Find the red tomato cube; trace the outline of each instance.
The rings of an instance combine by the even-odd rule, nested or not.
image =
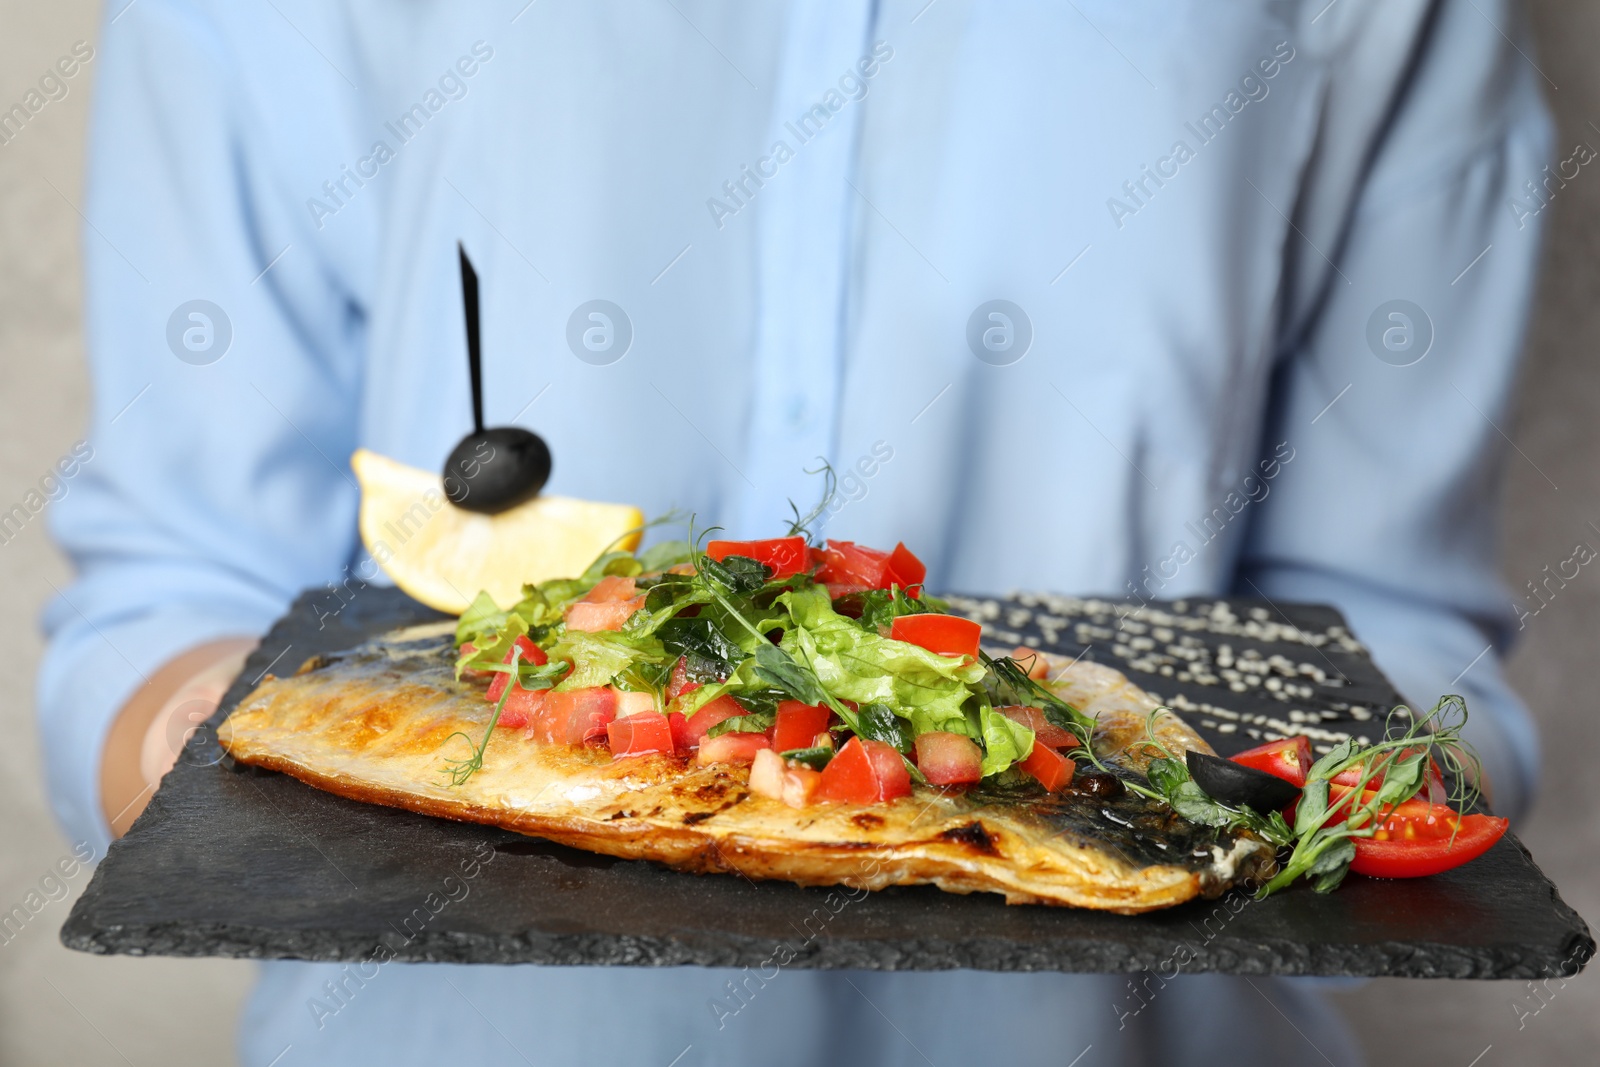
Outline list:
[[[700,742],[696,759],[697,764],[702,766],[714,763],[728,763],[745,764],[752,763],[760,751],[771,749],[771,743],[764,733],[737,732],[733,731],[716,737],[705,738]]]
[[[973,620],[937,612],[896,617],[892,622],[890,635],[892,639],[915,644],[937,654],[977,658],[981,633],[981,625]]]
[[[513,650],[508,650],[501,662],[508,665],[512,663],[514,653],[519,650],[521,661],[543,666],[549,661],[546,653],[524,635],[518,637],[515,641]],[[498,702],[510,682],[512,675],[508,672],[495,672],[485,698],[490,702]]]
[[[535,735],[549,743],[582,744],[596,742],[606,737],[606,726],[615,718],[616,691],[609,687],[593,687],[566,691],[550,690],[532,726]]]
[[[900,753],[887,743],[852,737],[822,771],[816,795],[818,799],[848,803],[867,804],[890,800],[910,794],[910,777]]]
[[[783,797],[784,778],[787,767],[783,759],[773,749],[763,749],[755,753],[752,763],[749,781],[749,787],[752,793],[781,801]]]
[[[1026,673],[1029,678],[1042,681],[1049,677],[1051,666],[1047,657],[1038,650],[1023,646],[1019,646],[1011,651],[1010,656]]]
[[[808,705],[796,700],[784,700],[778,704],[773,732],[773,747],[778,753],[811,747],[816,736],[827,729],[832,713],[828,708]]]
[[[542,708],[549,690],[526,690],[518,686],[511,690],[501,710],[497,725],[512,728],[526,728],[534,719]]]
[[[730,696],[723,694],[708,702],[687,719],[686,727],[690,748],[698,747],[709,730],[714,726],[728,718],[748,714],[747,710]]]
[[[690,744],[690,737],[687,726],[687,719],[682,713],[672,712],[667,715],[674,744],[674,750],[680,755],[687,755],[694,746]]]
[[[637,593],[635,580],[631,577],[614,575],[608,575],[601,578],[591,590],[583,597],[584,601],[594,603],[623,602],[632,599]]]
[[[614,759],[656,753],[672,753],[675,749],[670,724],[666,716],[654,711],[650,711],[615,719],[606,725],[606,733]]]
[[[936,731],[919,734],[915,740],[916,765],[931,784],[944,786],[976,783],[981,778],[982,750],[972,739],[956,733]]]
[[[815,801],[821,778],[820,773],[808,767],[802,766],[790,766],[785,773],[782,800],[788,806],[798,808],[806,807]]]
[[[600,602],[580,601],[572,604],[566,609],[565,620],[568,629],[587,632],[620,631],[626,622],[643,603],[643,597],[630,600]]]
[[[925,581],[927,569],[925,564],[905,546],[903,542],[899,542],[886,561],[886,577],[903,587],[919,586]],[[912,591],[911,596],[917,595]]]
[[[687,664],[686,659],[680,657],[673,669],[666,691],[666,696],[669,701],[675,699],[681,695],[692,692],[701,687],[701,683],[690,681],[687,675]]]
[[[926,566],[900,542],[891,553],[850,542],[829,539],[823,549],[816,551],[813,557],[819,568],[816,578],[829,586],[831,593],[835,587],[856,585],[868,589],[884,589],[896,584],[904,588],[921,585],[926,575]],[[909,595],[916,598],[918,590],[908,588]],[[844,593],[833,593],[836,597]]]
[[[836,585],[858,585],[864,588],[883,588],[889,554],[851,542],[829,539],[818,553],[820,564],[816,579],[832,587]]]
[[[1036,741],[1028,757],[1018,764],[1019,768],[1036,779],[1048,792],[1055,792],[1071,782],[1075,771],[1075,763],[1049,747]]]
[[[993,709],[1010,719],[1028,727],[1034,732],[1036,741],[1052,748],[1075,747],[1080,743],[1078,738],[1070,731],[1051,723],[1046,719],[1042,710],[1029,706],[1001,706]]]
[[[807,544],[802,536],[747,541],[713,540],[706,544],[706,555],[719,563],[732,555],[754,559],[768,567],[771,572],[769,580],[782,579],[806,570],[810,564]]]

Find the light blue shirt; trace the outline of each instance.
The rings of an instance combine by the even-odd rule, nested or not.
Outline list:
[[[816,497],[819,456],[846,477],[827,532],[879,545],[905,539],[930,563],[930,586],[970,592],[1027,588],[1165,598],[1225,592],[1335,603],[1412,701],[1463,692],[1502,811],[1524,810],[1537,766],[1536,733],[1499,666],[1517,619],[1494,571],[1496,503],[1512,389],[1538,259],[1541,212],[1562,179],[1519,11],[1510,0],[1235,4],[1169,0],[599,3],[145,0],[107,23],[99,48],[85,227],[93,454],[52,516],[79,578],[49,609],[40,702],[54,808],[72,834],[104,842],[96,774],[110,716],[157,665],[197,641],[264,630],[299,589],[337,580],[362,561],[349,453],[362,446],[435,470],[471,421],[454,242],[463,240],[482,277],[487,422],[536,428],[556,457],[551,492],[690,511],[739,535],[763,536]],[[641,1063],[800,1062],[851,1051],[876,1063],[996,1058],[1132,1062],[1177,1031],[1118,1032],[1116,979],[956,975],[784,975],[777,992],[719,1031],[706,1004],[729,976],[718,971],[395,969],[319,1030],[307,1002],[331,969],[282,963],[257,992],[241,1035],[246,1062],[318,1063],[354,1049],[367,1061],[542,1058]],[[1238,984],[1193,982],[1219,1005]],[[453,997],[490,1012],[503,1036]]]

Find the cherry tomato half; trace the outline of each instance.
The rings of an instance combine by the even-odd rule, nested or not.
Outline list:
[[[1265,744],[1230,757],[1231,761],[1271,774],[1303,789],[1313,759],[1310,739],[1303,734]]]
[[[1507,819],[1477,814],[1459,816],[1451,806],[1414,799],[1393,807],[1371,839],[1354,838],[1356,853],[1350,870],[1367,876],[1387,878],[1404,878],[1428,876],[1458,867],[1482,855],[1504,835],[1508,826]]]

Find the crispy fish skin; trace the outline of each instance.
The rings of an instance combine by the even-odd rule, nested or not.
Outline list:
[[[480,770],[461,786],[451,786],[444,760],[469,754],[459,730],[480,741],[492,711],[474,682],[454,680],[448,623],[395,632],[350,652],[311,661],[294,678],[268,678],[241,702],[220,729],[219,740],[235,760],[286,773],[341,796],[464,821],[485,823],[619,858],[653,860],[687,872],[739,872],[747,877],[867,889],[930,883],[950,892],[999,892],[1010,902],[1067,905],[1132,914],[1174,905],[1261,874],[1272,862],[1272,849],[1253,837],[1194,826],[1131,792],[1109,801],[1086,793],[954,794],[918,787],[911,796],[872,806],[825,804],[798,810],[749,792],[747,766],[698,767],[666,754],[615,760],[604,749],[549,745],[497,727]],[[1084,682],[1104,686],[1110,681],[1097,673]]]
[[[1215,751],[1176,714],[1163,708],[1156,700],[1115,669],[1087,661],[1073,660],[1041,650],[1028,650],[1038,655],[1049,670],[1043,682],[1049,690],[1096,721],[1093,749],[1101,756],[1142,773],[1156,753],[1146,742],[1150,733],[1176,755],[1192,750],[1215,756]]]

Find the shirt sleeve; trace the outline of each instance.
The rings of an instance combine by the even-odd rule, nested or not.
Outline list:
[[[1268,442],[1292,449],[1250,531],[1240,571],[1239,594],[1334,603],[1413,707],[1425,710],[1447,692],[1465,696],[1471,715],[1466,731],[1491,778],[1496,809],[1515,818],[1528,809],[1538,765],[1538,737],[1530,716],[1503,676],[1501,659],[1514,634],[1513,601],[1497,577],[1497,513],[1505,464],[1536,465],[1510,442],[1516,362],[1536,281],[1541,220],[1525,183],[1544,181],[1552,138],[1528,44],[1505,5],[1440,5],[1413,57],[1337,236],[1307,220],[1292,239],[1300,286],[1285,299],[1283,341]]]
[[[74,565],[77,579],[48,605],[41,620],[49,642],[38,680],[38,705],[52,807],[69,834],[104,846],[109,837],[99,798],[99,767],[112,716],[163,662],[190,646],[225,635],[261,633],[301,588],[334,579],[352,558],[358,494],[349,471],[364,324],[354,270],[326,251],[292,189],[283,162],[296,156],[249,101],[251,77],[205,4],[150,0],[102,27],[82,228],[88,359],[94,390],[86,460],[52,515],[52,532]],[[336,135],[339,94],[314,53],[274,52],[282,31],[265,24],[228,31],[257,33],[267,65],[279,71],[289,112],[307,97],[322,99],[322,109],[298,112],[302,156]]]

